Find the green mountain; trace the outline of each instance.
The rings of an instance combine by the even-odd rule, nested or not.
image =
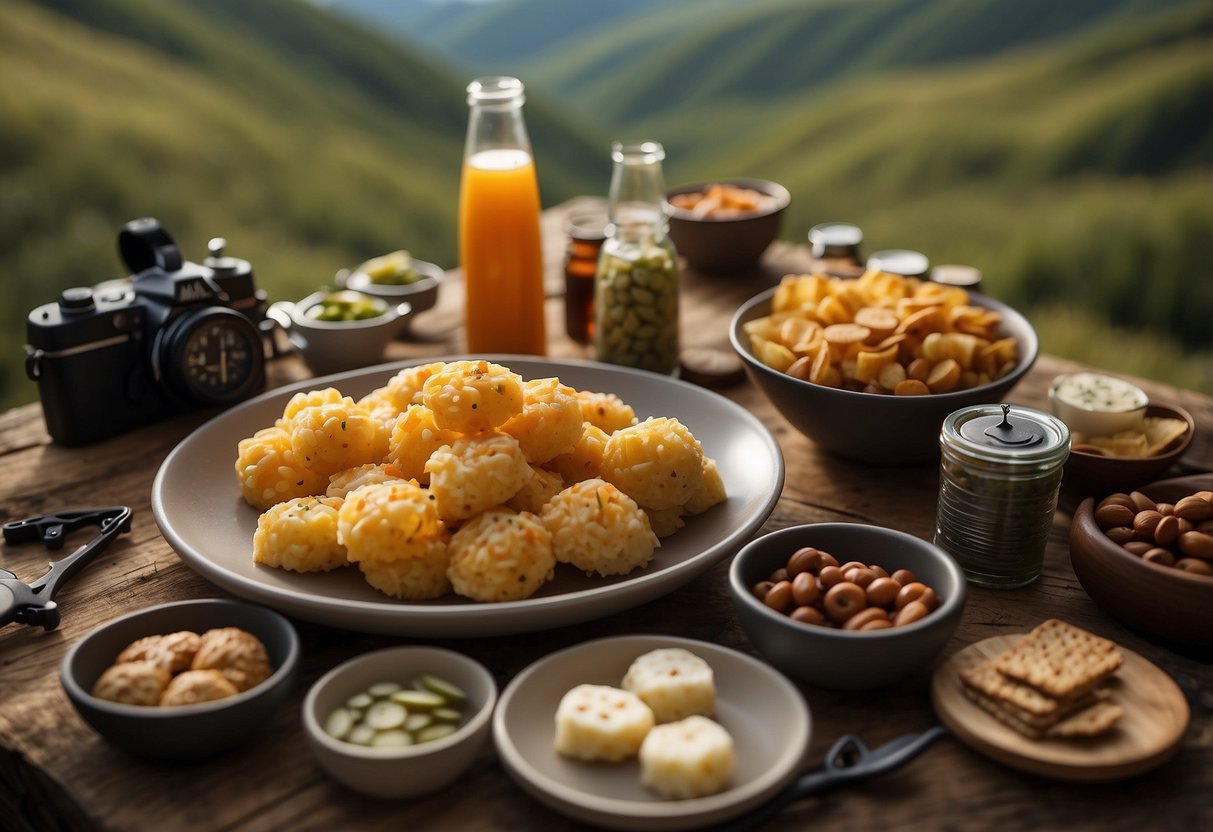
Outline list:
[[[455,264],[455,199],[466,119],[463,86],[482,69],[517,74],[528,84],[527,120],[536,150],[545,205],[605,187],[605,141],[625,135],[665,142],[671,183],[740,176],[776,178],[794,194],[782,234],[797,241],[818,221],[851,220],[865,228],[867,249],[907,247],[983,269],[989,290],[1029,313],[1048,351],[1213,392],[1213,276],[1206,253],[1213,229],[1213,12],[1208,0],[602,0],[503,0],[474,6],[374,0],[104,0],[2,0],[0,15],[0,353],[0,407],[37,397],[21,366],[25,315],[66,288],[122,276],[114,235],[125,220],[158,215],[190,258],[201,258],[209,236],[225,235],[231,252],[250,259],[273,297],[299,297],[330,279],[336,269],[399,246],[447,266]],[[370,14],[369,26],[333,15]]]
[[[522,66],[529,66],[546,55],[568,48],[576,51],[583,42],[609,30],[620,21],[642,15],[647,17],[659,9],[686,5],[688,0],[509,0],[491,0],[487,2],[418,2],[414,0],[322,0],[326,8],[372,25],[383,26],[480,72],[492,73],[511,72]]]
[[[968,262],[984,270],[988,289],[1030,313],[1047,349],[1116,370],[1151,375],[1213,392],[1213,270],[1206,255],[1213,223],[1213,6],[1206,0],[753,0],[681,0],[635,11],[603,0],[621,13],[607,26],[554,37],[550,49],[523,44],[501,58],[504,69],[549,92],[603,133],[660,139],[667,148],[667,175],[673,184],[749,175],[776,179],[793,192],[783,236],[800,241],[810,226],[827,220],[851,220],[866,229],[868,249],[907,247],[926,251],[935,262]],[[463,14],[459,29],[415,25],[433,47],[468,61],[481,53],[507,9],[515,27],[535,26],[553,12],[549,0],[504,0]]]
[[[21,366],[26,314],[68,286],[88,285],[125,274],[114,247],[119,226],[136,216],[157,215],[190,259],[201,259],[209,236],[227,236],[230,252],[252,261],[260,284],[275,298],[300,297],[331,280],[336,269],[401,246],[445,266],[455,265],[458,180],[467,118],[464,89],[467,80],[396,44],[304,3],[287,0],[211,0],[204,4],[178,0],[52,0],[38,4],[10,0],[0,3],[0,257],[4,288],[0,317],[0,405],[32,400],[38,395]],[[601,187],[603,154],[600,142],[567,126],[555,106],[531,95],[526,113],[536,150],[544,201],[548,205]]]
[[[523,68],[601,119],[632,124],[647,117],[704,103],[726,103],[734,100],[772,103],[851,78],[975,60],[989,61],[1036,44],[1063,42],[1107,23],[1135,21],[1192,0],[828,0],[753,0],[744,4],[723,0],[684,2],[624,19],[620,25],[536,58],[520,51]],[[465,53],[474,53],[480,45],[466,41],[457,42]],[[516,5],[541,6],[544,0],[515,0]]]
[[[1213,276],[1206,253],[1213,223],[1213,5],[1189,4],[1136,20],[1112,20],[1063,41],[1050,40],[991,59],[949,63],[862,76],[779,99],[777,105],[754,100],[725,107],[718,98],[642,120],[642,132],[665,140],[679,176],[690,180],[741,175],[763,176],[782,182],[794,195],[787,226],[794,234],[826,219],[850,219],[863,227],[873,248],[911,247],[928,252],[936,262],[968,262],[983,268],[990,290],[1022,308],[1059,302],[1105,323],[1157,333],[1191,350],[1213,348]],[[714,123],[711,144],[693,126]],[[1206,362],[1203,384],[1213,389],[1213,364]],[[1105,366],[1117,356],[1088,356]]]

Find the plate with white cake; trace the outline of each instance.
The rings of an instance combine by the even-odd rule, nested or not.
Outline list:
[[[516,676],[502,693],[494,718],[494,737],[501,763],[516,783],[547,806],[577,820],[608,828],[636,830],[677,830],[725,822],[771,799],[798,775],[809,743],[811,724],[808,708],[796,687],[774,669],[747,655],[706,642],[653,634],[603,639],[580,644],[541,659]]]

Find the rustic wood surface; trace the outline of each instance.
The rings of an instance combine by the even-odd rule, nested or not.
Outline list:
[[[210,414],[189,413],[86,448],[67,449],[49,443],[37,404],[0,413],[0,522],[73,507],[127,504],[134,508],[133,526],[59,594],[63,623],[51,633],[13,623],[0,630],[0,829],[229,830],[433,829],[514,830],[579,828],[523,793],[504,773],[489,747],[460,784],[423,799],[392,803],[361,798],[328,779],[309,755],[298,711],[307,687],[332,666],[359,653],[411,640],[343,632],[296,621],[304,647],[300,678],[286,706],[263,734],[243,749],[199,763],[168,765],[133,759],[111,748],[79,719],[60,687],[57,668],[69,646],[100,623],[124,613],[167,601],[224,595],[184,565],[157,532],[149,502],[152,479],[167,453]],[[961,625],[942,658],[985,638],[1026,631],[1047,617],[1061,617],[1139,652],[1175,679],[1188,698],[1193,717],[1176,755],[1158,769],[1122,783],[1077,785],[1040,778],[997,764],[951,738],[937,743],[906,767],[875,780],[808,799],[786,810],[770,828],[1043,829],[1189,829],[1213,827],[1213,669],[1210,654],[1174,649],[1132,632],[1104,614],[1084,593],[1068,563],[1068,516],[1058,513],[1048,546],[1044,575],[1027,589],[996,591],[972,587]],[[934,465],[879,470],[828,456],[788,425],[753,386],[743,382],[722,392],[762,418],[782,446],[788,471],[782,497],[763,531],[805,522],[852,521],[892,527],[931,538],[938,478]],[[431,642],[472,655],[488,667],[502,686],[527,665],[552,651],[593,638],[632,633],[657,633],[703,639],[753,653],[731,609],[725,562],[683,588],[635,610],[589,623],[521,636]],[[870,746],[935,724],[928,691],[931,667],[888,691],[846,694],[802,687],[813,718],[810,767],[842,733],[858,733]],[[753,273],[729,276],[683,275],[683,345],[728,350],[726,326],[736,306],[786,273],[808,269],[808,253],[799,246],[778,242]],[[412,340],[392,344],[388,359],[461,353],[461,289],[453,273],[436,307],[415,320]],[[585,350],[564,337],[561,271],[564,205],[545,213],[550,354],[563,357],[585,356]],[[1181,404],[1197,418],[1197,436],[1176,473],[1213,469],[1213,399],[1141,380],[1154,400]],[[1051,378],[1077,366],[1044,354],[1009,400],[1044,408]],[[46,554],[37,544],[0,548],[0,565],[29,581],[45,570]],[[271,362],[272,385],[308,375],[292,356]]]

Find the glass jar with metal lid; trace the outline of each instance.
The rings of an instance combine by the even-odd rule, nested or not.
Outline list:
[[[1046,543],[1052,525],[1063,468],[1069,454],[1070,438],[1066,424],[1049,414],[1026,407],[993,404],[974,406],[955,411],[945,419],[940,435],[941,455],[940,486],[934,542],[957,560],[970,582],[988,587],[1011,588],[1028,584],[1041,574]]]
[[[851,278],[861,276],[866,268],[860,256],[860,246],[863,240],[862,230],[854,224],[842,222],[832,222],[815,225],[808,231],[808,239],[811,248],[812,270],[841,277]]]
[[[866,268],[871,271],[879,271],[917,278],[926,278],[930,268],[929,260],[925,254],[916,251],[904,249],[890,249],[871,253],[866,262]]]

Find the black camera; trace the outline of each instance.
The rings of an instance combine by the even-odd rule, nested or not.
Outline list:
[[[131,273],[130,279],[63,291],[58,302],[42,305],[28,314],[26,372],[38,385],[48,431],[56,443],[80,445],[104,439],[176,413],[237,402],[265,388],[265,292],[255,288],[250,262],[222,254],[225,241],[216,237],[209,245],[210,255],[200,264],[184,260],[175,243],[155,218],[143,218],[126,223],[118,237],[119,253]]]

